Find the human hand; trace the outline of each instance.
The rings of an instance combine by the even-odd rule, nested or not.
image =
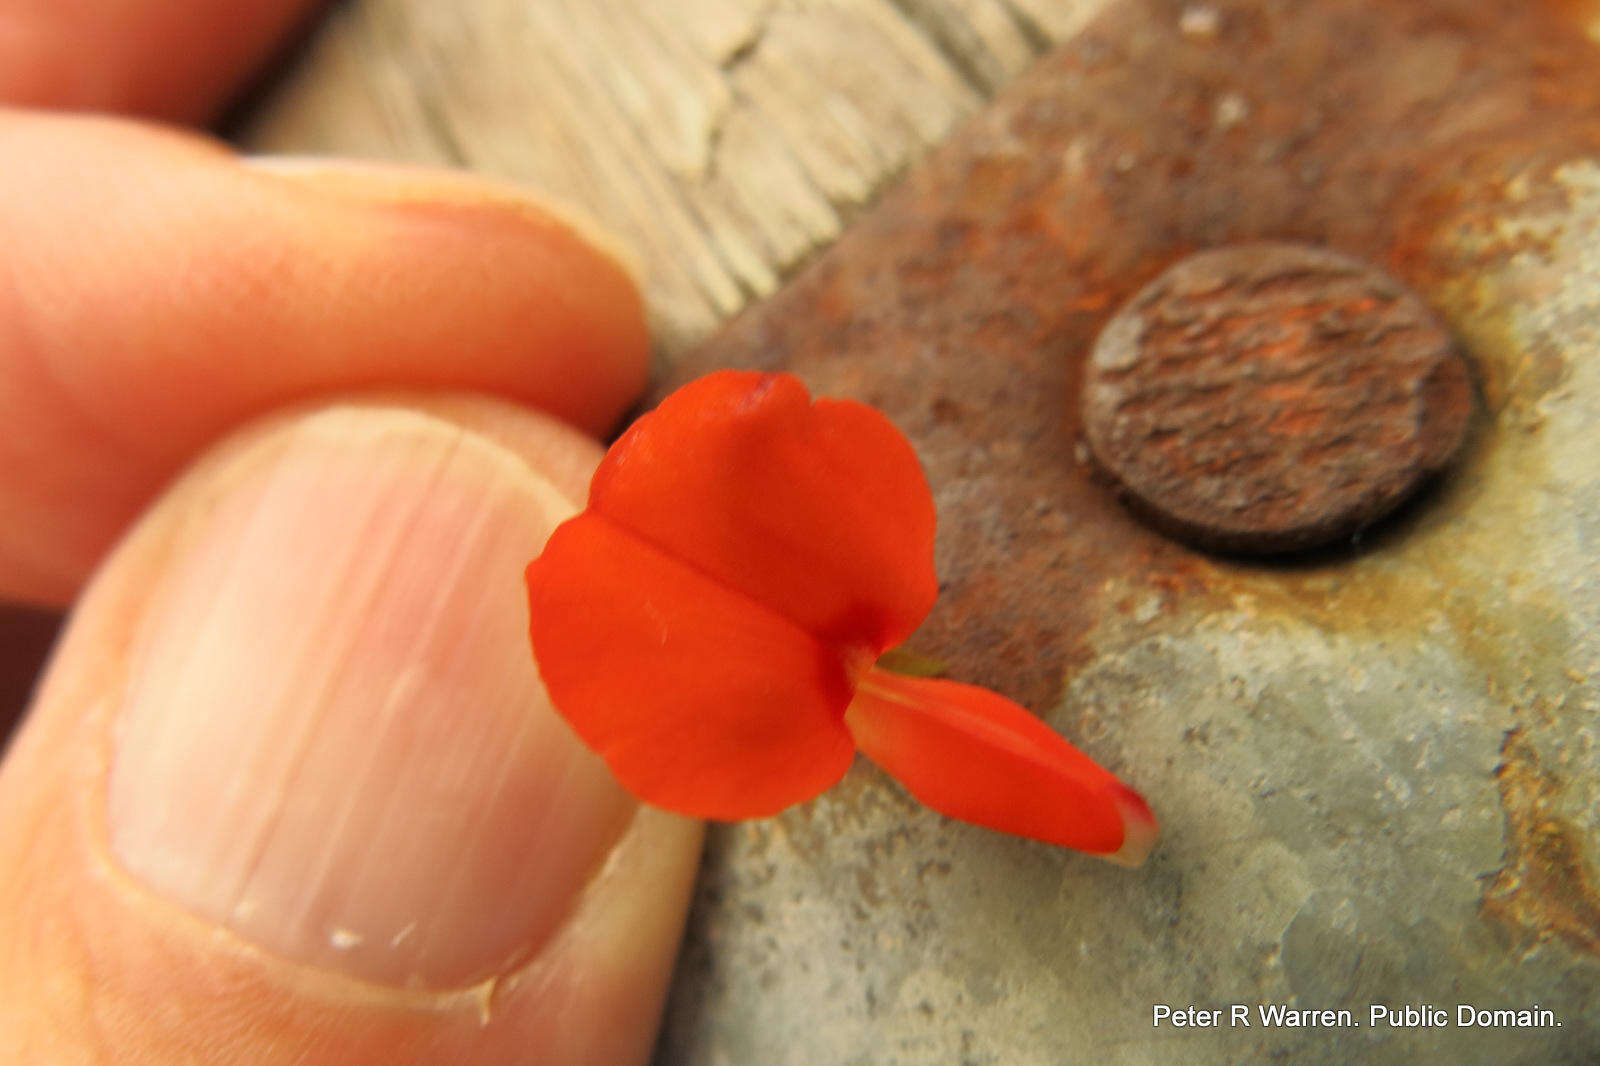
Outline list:
[[[563,222],[508,190],[464,177],[330,164],[248,167],[202,139],[117,120],[9,110],[0,126],[0,596],[43,604],[77,603],[67,630],[0,771],[0,1061],[149,1064],[628,1062],[646,1058],[691,882],[699,827],[635,805],[547,707],[526,646],[521,568],[581,496],[600,449],[566,422],[596,432],[615,420],[643,384],[647,349],[639,300],[618,265]],[[0,91],[21,102],[116,107],[181,118],[204,115],[305,4],[116,4],[116,31],[71,33],[43,0],[0,14]],[[235,17],[237,34],[210,51],[205,26]],[[40,42],[89,41],[84,54]]]

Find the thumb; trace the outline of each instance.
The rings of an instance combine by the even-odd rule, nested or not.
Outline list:
[[[549,708],[526,645],[520,571],[580,495],[599,450],[560,423],[482,398],[335,405],[255,425],[214,450],[172,488],[106,562],[84,596],[0,775],[0,1062],[171,1064],[631,1063],[647,1058],[685,909],[699,840],[699,826],[634,804]]]

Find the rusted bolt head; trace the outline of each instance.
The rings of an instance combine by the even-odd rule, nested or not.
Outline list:
[[[1268,554],[1312,547],[1350,535],[1388,512],[1454,456],[1463,441],[1474,402],[1467,366],[1446,331],[1416,295],[1370,265],[1322,249],[1286,244],[1252,244],[1202,252],[1179,262],[1138,293],[1104,328],[1091,353],[1083,395],[1085,433],[1091,454],[1135,510],[1166,531],[1207,549]]]

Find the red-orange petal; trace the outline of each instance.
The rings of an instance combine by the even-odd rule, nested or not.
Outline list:
[[[585,742],[602,755],[620,782],[642,800],[681,813],[721,820],[764,816],[816,795],[837,781],[849,766],[855,749],[841,718],[852,693],[838,651],[762,605],[590,511],[561,525],[527,571],[532,641],[539,669],[553,704]]]
[[[1157,838],[1157,824],[1144,799],[1019,705],[989,690],[949,681],[904,677],[874,669],[867,674],[847,712],[846,723],[860,750],[898,780],[921,802],[951,817],[1001,831],[1085,851],[1133,867],[1142,862]]]
[[[933,563],[935,514],[931,494],[910,442],[878,411],[851,401],[825,399],[812,403],[802,383],[792,375],[721,371],[683,387],[642,418],[612,447],[592,481],[589,508],[699,569],[716,581],[751,597],[818,638],[872,658],[908,637],[930,610],[938,592]]]

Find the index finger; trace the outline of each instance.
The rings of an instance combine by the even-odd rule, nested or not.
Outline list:
[[[51,0],[0,0],[0,102],[24,105],[125,112],[181,121],[200,121],[213,116],[241,82],[259,67],[296,23],[318,5],[311,0],[100,0],[91,3]]]
[[[275,406],[330,392],[378,388],[477,390],[540,407],[593,434],[609,428],[643,387],[650,353],[642,303],[625,269],[569,222],[505,188],[465,177],[362,167],[319,166],[295,174],[248,168],[212,142],[108,119],[0,113],[0,353],[0,515],[0,595],[46,603],[65,603],[117,533],[188,457],[229,427]]]

